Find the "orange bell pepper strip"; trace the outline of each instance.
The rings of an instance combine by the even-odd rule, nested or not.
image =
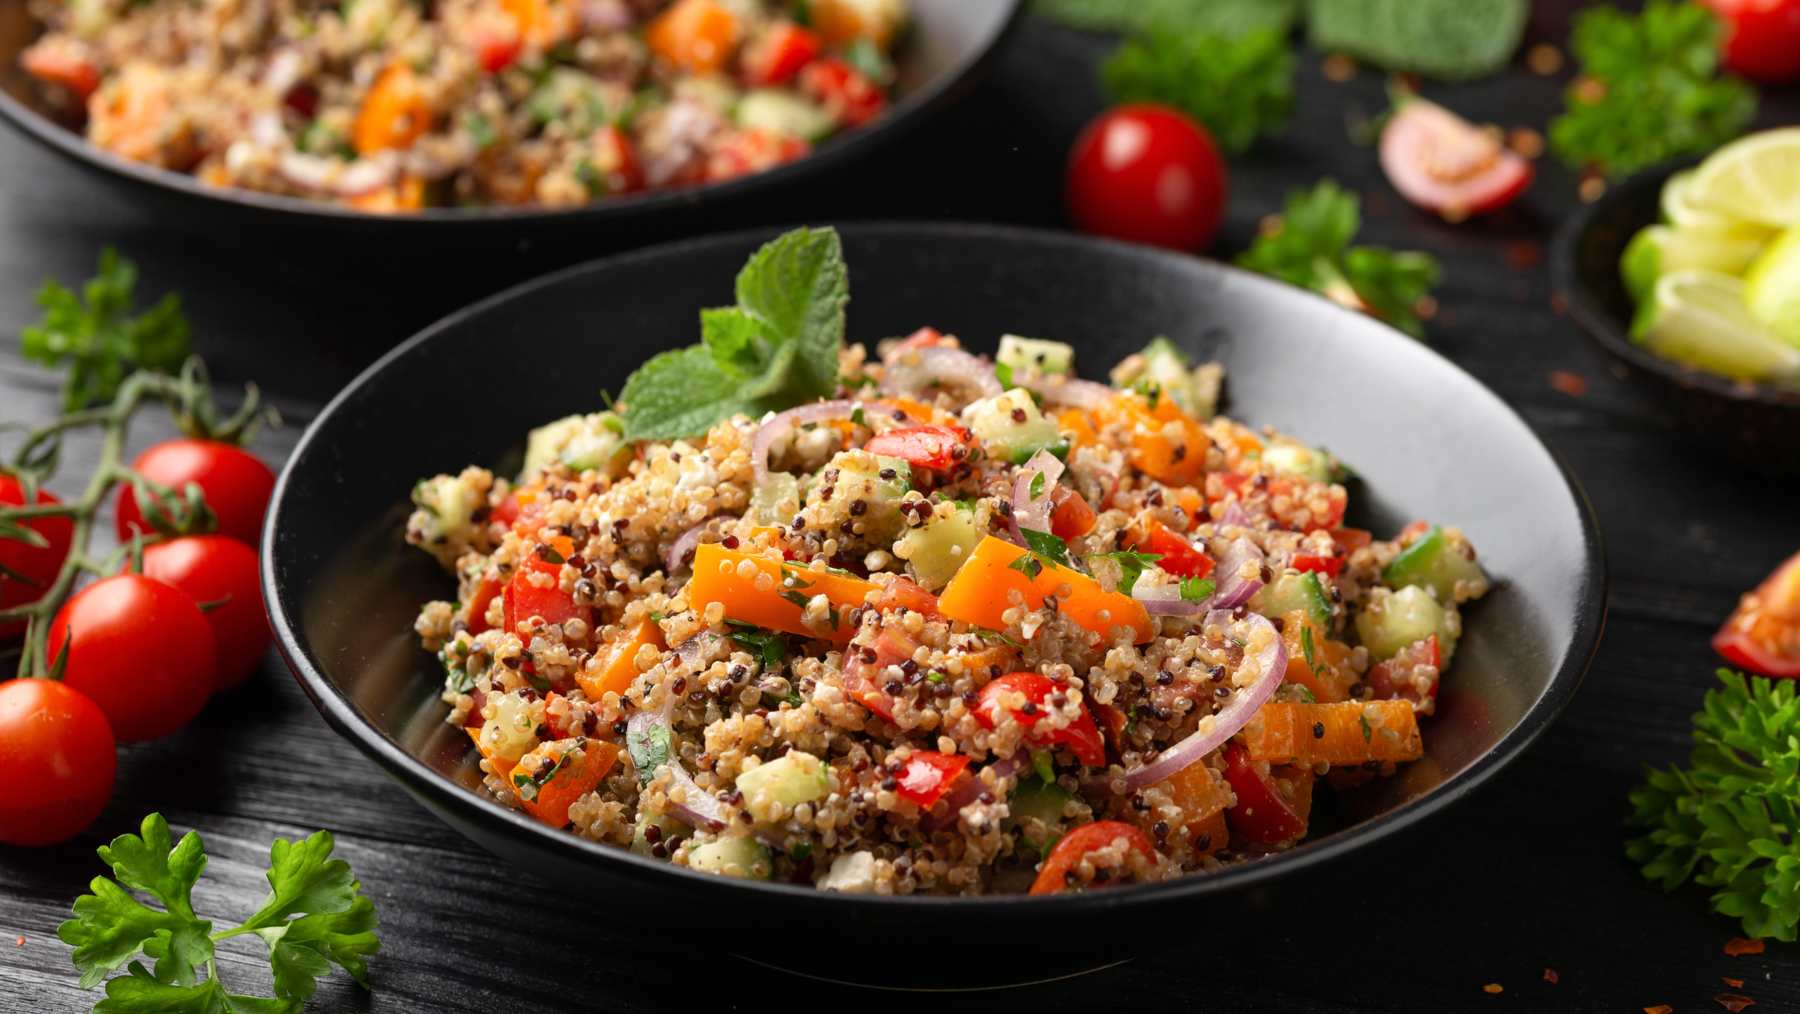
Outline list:
[[[652,645],[660,651],[666,648],[660,627],[653,620],[645,619],[621,638],[608,644],[589,661],[575,676],[575,682],[590,701],[599,702],[608,691],[623,695],[638,674],[634,660],[644,645]]]
[[[839,646],[847,643],[855,631],[838,613],[864,604],[869,593],[879,589],[875,584],[847,574],[815,570],[789,563],[775,556],[727,549],[716,543],[704,543],[696,548],[693,575],[686,589],[691,609],[703,613],[712,602],[722,603],[727,618],[773,630],[832,641]],[[829,631],[814,631],[802,622],[804,604],[816,595],[824,595],[833,608],[833,623]]]
[[[1354,765],[1372,761],[1391,762],[1416,760],[1422,753],[1422,743],[1412,703],[1402,700],[1375,700],[1332,703],[1269,702],[1254,714],[1241,735],[1250,760],[1311,766],[1321,762],[1336,765]]]
[[[430,112],[417,74],[405,63],[396,61],[383,70],[363,100],[352,127],[352,143],[358,153],[365,155],[384,150],[407,148],[429,128]]]
[[[989,629],[1004,630],[1003,612],[1011,606],[1010,593],[1017,591],[1028,608],[1039,609],[1047,596],[1058,595],[1060,612],[1102,637],[1110,637],[1115,627],[1131,628],[1134,643],[1146,643],[1153,635],[1153,627],[1143,606],[1126,595],[1107,590],[1090,577],[1062,567],[1046,564],[1034,578],[1011,566],[1028,550],[990,535],[980,542],[939,597],[939,611],[946,617]]]
[[[1228,832],[1223,831],[1223,814],[1231,805],[1233,797],[1228,785],[1204,764],[1196,762],[1178,771],[1159,784],[1169,792],[1172,802],[1181,808],[1185,817],[1183,825],[1190,840],[1196,842],[1210,835],[1212,840],[1202,852],[1223,848],[1228,840]]]
[[[1328,638],[1303,610],[1293,610],[1283,615],[1282,636],[1288,653],[1288,666],[1284,681],[1305,687],[1319,703],[1334,703],[1348,700],[1357,675],[1347,665],[1351,650],[1347,644]],[[1311,662],[1308,658],[1307,644],[1311,641]]]
[[[719,70],[729,61],[739,40],[740,28],[736,15],[715,0],[679,0],[648,25],[644,38],[652,52],[666,62],[695,73],[708,73]]]
[[[561,828],[569,824],[569,808],[582,796],[594,790],[615,765],[620,751],[615,743],[583,737],[546,743],[524,755],[511,771],[508,781],[526,811],[536,819],[552,827]]]

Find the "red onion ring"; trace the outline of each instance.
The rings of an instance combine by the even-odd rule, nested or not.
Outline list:
[[[277,162],[277,170],[290,183],[303,189],[326,192],[341,197],[363,196],[391,183],[398,176],[400,165],[398,153],[391,151],[379,152],[350,162],[289,151],[282,154]]]
[[[961,387],[973,389],[982,397],[991,397],[1001,394],[1004,390],[990,363],[962,350],[941,346],[907,348],[897,353],[884,369],[880,390],[895,395],[909,395],[917,393],[932,384],[948,387]]]
[[[677,538],[670,546],[665,554],[664,559],[667,574],[673,575],[695,549],[705,533],[710,519],[689,529]]]
[[[957,820],[961,810],[976,799],[982,791],[988,787],[978,771],[970,771],[940,800],[946,805],[940,813],[934,804],[933,810],[922,815],[920,824],[928,833],[951,825]],[[1024,764],[1023,754],[1019,753],[994,762],[983,769],[993,771],[996,781],[1010,776]]]
[[[664,764],[670,775],[669,789],[681,788],[685,799],[676,801],[671,794],[667,796],[671,815],[697,829],[716,831],[723,829],[728,824],[728,816],[721,801],[696,783],[678,760],[672,758]]]
[[[1064,470],[1064,463],[1047,451],[1039,449],[1022,467],[1015,479],[1011,491],[1012,515],[1009,521],[1011,532],[1018,544],[1026,545],[1021,529],[1048,532],[1050,528],[1050,500],[1051,494]],[[1034,498],[1030,492],[1035,478],[1041,475],[1044,479],[1044,486],[1040,495]]]
[[[1248,515],[1238,500],[1234,498],[1228,504],[1220,520],[1219,524],[1241,527],[1247,527],[1251,524]]]
[[[812,403],[779,413],[762,425],[754,437],[751,448],[754,482],[757,487],[762,486],[769,476],[768,458],[770,450],[777,440],[801,425],[849,417],[862,402],[848,400],[835,400]]]
[[[1249,538],[1239,537],[1231,542],[1220,560],[1217,571],[1221,578],[1219,586],[1210,603],[1211,608],[1221,610],[1231,610],[1248,602],[1263,586],[1263,582],[1256,578],[1245,579],[1240,575],[1245,563],[1253,562],[1258,565],[1259,571],[1264,562],[1264,555]]]
[[[1166,585],[1133,591],[1132,598],[1144,606],[1146,612],[1152,615],[1194,617],[1210,609],[1216,596],[1208,596],[1205,600],[1191,601],[1180,598],[1180,585]]]
[[[1026,378],[1015,378],[1019,385],[1041,396],[1045,404],[1065,406],[1086,410],[1091,410],[1115,397],[1119,392],[1109,386],[1091,381],[1068,377],[1059,374],[1034,376]]]

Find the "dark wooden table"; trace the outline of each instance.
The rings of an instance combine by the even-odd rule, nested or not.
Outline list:
[[[1287,189],[1329,174],[1366,194],[1364,240],[1433,251],[1446,267],[1433,345],[1502,394],[1581,478],[1603,522],[1612,576],[1610,629],[1580,696],[1540,742],[1475,798],[1420,830],[1269,894],[1263,915],[1222,925],[1197,909],[1190,934],[1145,941],[1145,957],[1092,975],[985,1000],[1035,1009],[1123,1008],[1258,1011],[1634,1010],[1661,1003],[1683,1012],[1712,1010],[1724,976],[1743,980],[1759,1011],[1800,1010],[1800,951],[1774,944],[1762,957],[1725,957],[1734,924],[1709,913],[1697,888],[1666,896],[1646,885],[1621,856],[1624,798],[1643,766],[1684,756],[1690,720],[1716,664],[1705,642],[1736,597],[1795,547],[1800,483],[1756,479],[1690,449],[1552,307],[1542,244],[1577,205],[1572,178],[1549,162],[1522,206],[1496,221],[1449,227],[1406,208],[1383,183],[1372,150],[1351,145],[1345,122],[1382,109],[1382,80],[1369,72],[1344,85],[1325,80],[1317,54],[1302,54],[1300,107],[1287,133],[1232,164],[1234,197],[1219,252],[1238,250]],[[725,958],[731,937],[763,928],[709,926],[698,912],[692,940],[640,939],[616,914],[557,900],[450,832],[327,729],[273,656],[251,686],[219,699],[183,734],[123,751],[114,801],[95,827],[65,848],[0,851],[0,1009],[49,1012],[89,1007],[53,929],[100,866],[91,850],[153,809],[204,835],[212,856],[197,907],[241,919],[257,902],[268,841],[328,826],[379,906],[385,951],[373,962],[374,994],[331,979],[312,1010],[461,1011],[617,1010],[887,1003],[892,996],[853,995]],[[259,379],[290,422],[256,448],[279,461],[316,405],[394,340],[468,299],[546,266],[526,256],[496,256],[480,265],[483,281],[445,285],[447,265],[364,250],[332,250],[282,235],[188,231],[145,213],[123,195],[8,135],[0,147],[0,420],[46,420],[55,408],[50,377],[18,360],[11,336],[36,314],[29,296],[42,277],[85,278],[101,244],[114,243],[143,266],[145,292],[180,289],[196,327],[197,344],[223,380]],[[986,84],[961,107],[867,169],[865,183],[825,195],[826,208],[768,207],[763,218],[942,217],[1058,224],[1058,166],[1077,127],[1101,105],[1091,74],[1105,41],[1027,21]],[[1430,94],[1477,118],[1541,127],[1559,106],[1564,79],[1514,72]],[[795,946],[842,948],[846,966],[922,942],[837,940],[800,931]],[[247,987],[267,983],[260,957],[228,945],[222,975]],[[1800,94],[1768,94],[1764,122],[1800,120]],[[1561,40],[1567,13],[1543,3],[1531,39]],[[1552,370],[1577,374],[1588,386],[1577,396],[1551,386]],[[981,940],[930,942],[979,961]],[[146,417],[137,445],[168,433],[162,419]],[[1067,969],[1022,969],[1048,979]]]

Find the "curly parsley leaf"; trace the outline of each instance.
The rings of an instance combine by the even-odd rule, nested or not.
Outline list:
[[[1292,28],[1301,13],[1301,0],[1034,0],[1034,13],[1073,28],[1102,31],[1132,31],[1163,27],[1180,27],[1193,32],[1234,38],[1254,31],[1267,30],[1283,35]]]
[[[1441,277],[1436,260],[1424,253],[1394,251],[1378,247],[1349,245],[1360,227],[1359,197],[1326,178],[1310,189],[1290,192],[1282,214],[1235,260],[1239,265],[1322,294],[1341,304],[1369,314],[1417,338],[1424,335],[1416,307]]]
[[[83,988],[92,988],[129,961],[128,975],[111,979],[96,1010],[124,1014],[177,1011],[296,1012],[335,963],[367,988],[366,957],[378,951],[375,910],[344,861],[331,858],[333,837],[323,830],[296,844],[279,839],[272,845],[268,878],[272,891],[254,916],[230,930],[213,933],[212,922],[198,918],[191,908],[191,890],[207,863],[203,843],[195,831],[174,843],[164,817],[153,813],[143,820],[140,835],[123,835],[97,851],[112,868],[115,879],[94,878],[89,893],[75,900],[74,917],[58,927],[58,938],[71,945]],[[277,998],[232,995],[218,979],[213,961],[216,943],[248,932],[260,936],[268,947]],[[160,911],[145,904],[132,891],[148,895],[163,906]],[[140,952],[156,961],[151,970],[133,959]]]
[[[848,298],[848,277],[837,232],[830,228],[793,230],[762,246],[737,276],[735,306],[702,311],[702,344],[663,352],[648,361],[629,377],[620,394],[627,440],[674,439],[697,435],[738,412],[753,417],[828,396],[835,390]]]
[[[1615,178],[1678,155],[1712,150],[1743,131],[1756,113],[1757,92],[1740,78],[1718,75],[1718,21],[1703,5],[1653,0],[1636,16],[1608,7],[1595,7],[1576,15],[1570,46],[1583,71],[1565,93],[1566,111],[1550,124],[1550,145],[1567,164],[1577,169],[1596,168]]]
[[[1294,104],[1293,59],[1284,34],[1270,30],[1255,31],[1234,40],[1223,36],[1156,26],[1124,42],[1102,65],[1100,78],[1116,102],[1157,102],[1182,110],[1203,124],[1227,152],[1242,153],[1260,136],[1277,134],[1285,127]]]
[[[1344,53],[1387,70],[1410,72],[1447,80],[1462,80],[1490,75],[1503,69],[1522,39],[1529,13],[1529,0],[1333,0],[1310,5],[1308,25],[1310,44],[1320,51]]]
[[[1717,674],[1721,685],[1709,691],[1693,720],[1695,744],[1685,768],[1649,769],[1645,783],[1631,793],[1631,826],[1645,832],[1627,842],[1626,853],[1645,877],[1668,891],[1689,880],[1715,890],[1710,899],[1714,911],[1739,919],[1747,936],[1793,942],[1800,934],[1800,699],[1793,682],[1751,677],[1722,668]]]
[[[68,362],[62,390],[64,410],[72,412],[110,399],[133,367],[174,371],[189,355],[189,327],[176,294],[169,294],[138,316],[131,315],[138,268],[109,247],[101,252],[97,275],[84,284],[79,294],[56,281],[45,281],[35,299],[43,313],[40,321],[21,330],[22,356],[52,368]]]

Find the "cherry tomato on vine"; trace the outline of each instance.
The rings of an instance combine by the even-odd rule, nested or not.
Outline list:
[[[0,538],[0,610],[27,604],[39,598],[57,576],[70,550],[74,522],[69,517],[45,517],[24,522],[24,526],[38,532],[50,544],[44,547],[34,547],[20,540]],[[0,505],[24,506],[23,487],[14,476],[0,474]],[[24,632],[24,621],[0,623],[0,640],[15,638]],[[36,504],[52,504],[60,502],[55,496],[41,489],[37,493]]]
[[[260,665],[271,639],[259,589],[257,552],[240,542],[220,535],[185,536],[144,548],[142,573],[183,591],[197,603],[211,606],[203,612],[215,638],[216,670],[215,690],[241,685]]]
[[[72,595],[58,613],[49,631],[48,657],[54,660],[68,643],[64,683],[92,698],[106,716],[117,739],[128,742],[152,739],[178,731],[199,713],[214,688],[216,648],[208,620],[191,597],[169,584],[138,574],[122,574],[102,579]]]
[[[1133,104],[1112,109],[1088,123],[1073,146],[1067,173],[1066,196],[1071,217],[1078,228],[1089,233],[1193,252],[1210,244],[1219,226],[1227,196],[1227,173],[1215,142],[1201,125],[1176,110],[1152,104]]]
[[[1764,84],[1777,84],[1800,77],[1800,0],[1702,0],[1722,20],[1721,44],[1724,61],[1731,70]]]
[[[24,846],[46,846],[68,840],[87,828],[105,808],[116,774],[116,744],[105,714],[91,699],[61,682],[26,678],[0,684],[0,843]]]
[[[155,444],[137,457],[132,467],[148,479],[179,491],[188,481],[199,485],[205,500],[218,519],[217,532],[251,546],[258,544],[262,522],[276,479],[267,465],[239,446],[216,441],[182,438]],[[121,542],[130,540],[134,527],[150,534],[152,526],[146,521],[133,491],[128,485],[120,490],[116,521],[117,534]]]

